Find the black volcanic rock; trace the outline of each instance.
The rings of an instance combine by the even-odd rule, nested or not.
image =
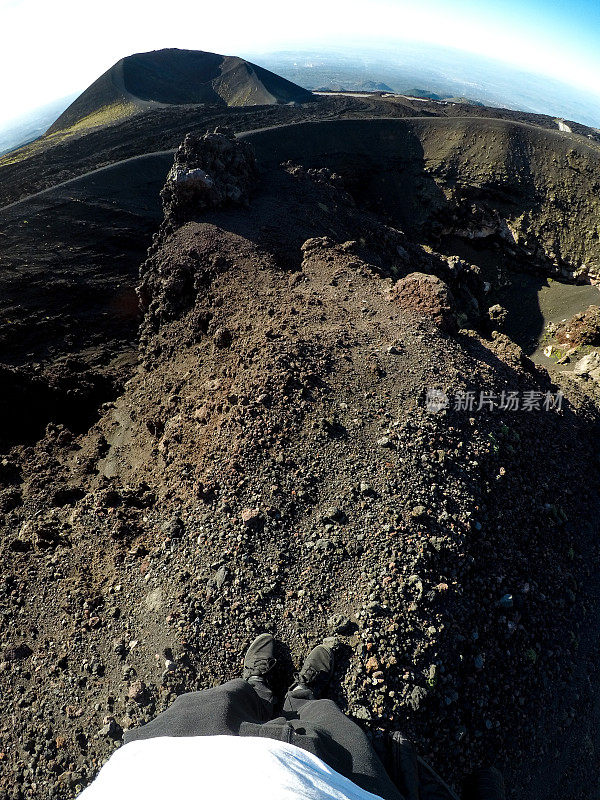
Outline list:
[[[155,104],[168,105],[207,104],[225,106],[273,105],[294,102],[302,103],[310,100],[312,96],[310,92],[283,78],[241,58],[191,50],[164,49],[145,53],[135,54],[122,59],[101,76],[76,99],[50,128],[49,133],[67,129],[87,118],[103,114],[101,121],[107,122]]]
[[[200,211],[211,208],[217,208],[229,204],[243,204],[248,202],[248,192],[256,177],[256,166],[254,152],[249,142],[236,139],[232,131],[222,127],[199,138],[188,134],[176,154],[174,164],[167,177],[167,181],[161,193],[166,222],[171,225],[181,225],[184,220],[192,218]]]

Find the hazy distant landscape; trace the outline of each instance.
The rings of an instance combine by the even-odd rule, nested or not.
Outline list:
[[[403,42],[396,45],[358,46],[354,49],[332,45],[318,50],[289,50],[277,52],[243,51],[242,56],[307,89],[313,90],[324,89],[355,91],[388,91],[424,97],[458,98],[480,104],[544,114],[575,121],[596,128],[600,127],[600,108],[596,98],[552,79],[523,72],[504,64],[452,49]],[[0,155],[34,140],[43,134],[77,96],[69,95],[0,126]]]
[[[7,122],[6,124],[0,127],[0,155],[5,153],[17,147],[35,140],[45,132],[55,120],[75,98],[77,95],[69,95]]]
[[[308,89],[326,88],[353,90],[365,89],[368,82],[383,83],[396,93],[433,93],[443,97],[461,97],[488,105],[546,114],[569,119],[594,127],[600,127],[600,109],[597,98],[547,77],[530,74],[496,61],[486,59],[456,50],[402,42],[396,45],[359,46],[354,50],[326,46],[319,50],[287,51],[268,53],[244,52],[245,57]]]

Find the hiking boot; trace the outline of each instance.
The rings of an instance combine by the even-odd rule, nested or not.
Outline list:
[[[334,660],[333,649],[324,643],[315,647],[308,655],[288,692],[289,697],[300,699],[317,699],[327,687],[333,674],[334,666]]]
[[[250,645],[245,655],[242,678],[250,683],[266,683],[265,678],[275,665],[277,660],[274,657],[274,637],[268,633],[263,633],[258,636]]]

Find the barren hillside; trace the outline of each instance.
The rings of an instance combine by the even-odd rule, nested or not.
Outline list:
[[[277,680],[284,686],[306,646],[327,633],[338,636],[337,699],[379,742],[384,728],[403,729],[450,782],[483,760],[505,769],[514,796],[524,797],[519,765],[568,754],[566,730],[595,697],[581,673],[593,674],[595,640],[587,620],[595,614],[598,502],[597,411],[585,400],[543,405],[559,388],[497,328],[487,309],[485,279],[477,265],[433,248],[424,235],[449,236],[423,215],[403,232],[417,199],[441,223],[453,216],[457,194],[447,193],[455,153],[467,154],[469,185],[481,192],[489,215],[498,191],[483,184],[486,160],[471,122],[430,144],[435,126],[416,122],[343,123],[260,132],[237,140],[226,131],[185,139],[162,193],[164,219],[137,281],[142,312],[138,360],[94,420],[76,430],[69,420],[51,422],[38,441],[7,447],[0,468],[4,580],[0,587],[3,695],[0,700],[3,796],[73,797],[120,741],[123,729],[147,721],[183,691],[205,687],[239,673],[239,653],[258,630],[270,629],[290,645]],[[489,125],[504,153],[521,153],[521,128]],[[532,410],[497,407],[503,391],[540,398]],[[523,197],[547,160],[541,149],[524,162]],[[571,786],[590,786],[598,761],[592,749]],[[555,206],[540,203],[527,234],[543,238],[543,219]],[[430,389],[446,393],[447,410],[427,406]],[[483,392],[497,402],[469,405],[463,398]],[[83,385],[69,361],[71,388]],[[23,393],[32,398],[42,378]],[[500,246],[499,228],[488,235]]]

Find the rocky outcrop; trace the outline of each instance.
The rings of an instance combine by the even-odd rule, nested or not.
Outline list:
[[[229,206],[248,204],[251,188],[258,176],[252,145],[235,137],[229,129],[219,128],[198,138],[188,134],[176,153],[174,162],[161,193],[164,212],[164,220],[150,250],[148,258],[140,269],[140,282],[137,292],[145,316],[141,330],[141,342],[145,341],[146,333],[156,330],[162,322],[171,320],[190,310],[201,287],[207,287],[214,276],[230,263],[225,248],[220,251],[194,250],[181,253],[176,250],[165,260],[161,255],[161,247],[172,234],[187,222],[198,218],[205,212]],[[206,333],[210,320],[210,313],[199,309],[194,319],[194,336]]]
[[[237,139],[228,128],[218,128],[213,132],[200,137],[188,134],[177,151],[174,163],[161,194],[167,224],[176,227],[193,218],[200,212],[229,205],[248,203],[249,191],[257,175],[254,152],[247,142]]]

